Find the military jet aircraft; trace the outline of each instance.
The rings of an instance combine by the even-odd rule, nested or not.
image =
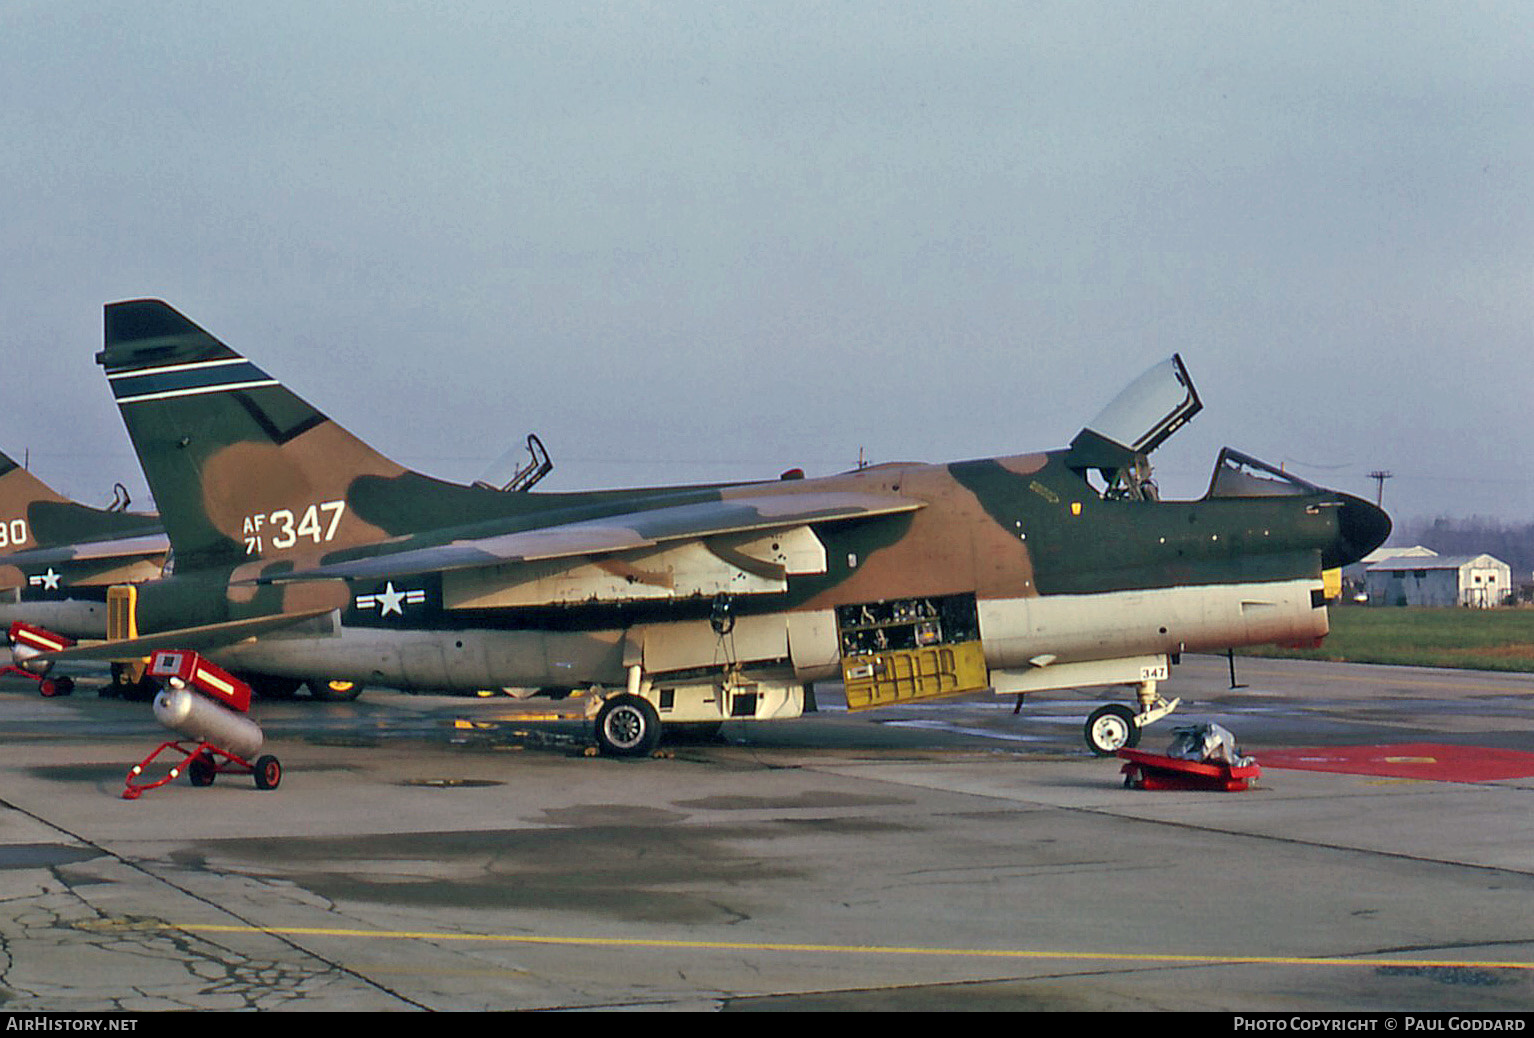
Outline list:
[[[1386,539],[1390,520],[1367,500],[1315,486],[1227,448],[1202,500],[1162,501],[1150,477],[1149,454],[1202,406],[1179,357],[1147,371],[1063,450],[946,464],[884,464],[823,478],[569,493],[512,493],[439,481],[388,460],[164,302],[138,299],[106,306],[102,365],[163,517],[178,564],[170,578],[112,589],[107,646],[69,650],[59,658],[180,648],[200,650],[228,668],[297,676],[316,672],[409,689],[541,688],[556,696],[584,689],[600,747],[609,754],[641,755],[655,748],[663,724],[798,716],[815,680],[842,679],[851,709],[989,689],[1000,695],[1101,685],[1134,686],[1135,707],[1112,703],[1085,724],[1087,743],[1100,754],[1137,742],[1142,726],[1173,708],[1156,691],[1178,653],[1272,642],[1316,642],[1328,629],[1321,572],[1359,558]]]
[[[99,509],[66,498],[0,451],[0,630],[20,621],[72,639],[106,637],[107,596],[111,587],[158,578],[166,571],[171,545],[157,514],[128,511],[128,492],[118,483],[112,505]],[[152,683],[143,682],[143,668],[139,660],[113,663],[110,693],[151,699]],[[363,687],[353,681],[309,678],[307,684],[313,697],[331,701],[354,699]],[[262,695],[281,697],[292,695],[300,683],[289,678],[247,673],[242,675]],[[55,694],[69,694],[74,682],[65,675],[50,684]]]
[[[156,515],[127,511],[127,492],[118,484],[113,505],[97,508],[66,499],[4,453],[0,453],[0,630],[18,620],[75,638],[106,636],[106,597],[109,586],[159,577],[170,545]],[[46,687],[67,693],[73,682],[64,676]]]

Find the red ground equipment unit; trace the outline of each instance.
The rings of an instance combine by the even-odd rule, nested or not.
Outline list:
[[[1120,749],[1117,755],[1126,761],[1121,770],[1125,777],[1124,783],[1127,788],[1157,790],[1246,791],[1251,781],[1261,776],[1260,767],[1254,763],[1240,766],[1221,761],[1198,761],[1148,753],[1132,749]]]
[[[251,698],[251,686],[189,650],[159,650],[152,655],[146,674],[166,685],[155,697],[154,712],[160,723],[185,738],[164,742],[128,774],[123,799],[134,799],[179,777],[184,767],[179,764],[171,767],[167,775],[154,781],[140,781],[147,768],[162,753],[172,749],[180,754],[193,786],[210,786],[219,773],[252,774],[259,789],[276,789],[281,779],[281,764],[275,756],[263,755],[251,762],[265,741],[259,727],[246,716]]]
[[[52,662],[28,665],[29,661],[42,654],[61,651],[75,645],[74,640],[22,621],[14,621],[8,631],[13,663],[0,669],[0,673],[15,674],[38,682],[40,694],[45,697],[66,696],[73,692],[74,682],[69,676],[48,677]]]

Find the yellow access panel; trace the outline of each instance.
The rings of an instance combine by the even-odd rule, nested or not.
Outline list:
[[[848,709],[852,711],[983,690],[988,687],[989,679],[981,643],[973,641],[843,658],[842,668]]]
[[[109,588],[107,594],[107,641],[121,641],[138,637],[136,622],[136,605],[137,587],[133,585],[116,585]]]

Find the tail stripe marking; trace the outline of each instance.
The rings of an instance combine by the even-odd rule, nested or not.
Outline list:
[[[277,385],[276,381],[245,358],[228,358],[197,363],[169,365],[149,370],[138,369],[108,374],[114,395],[120,405],[137,402]]]

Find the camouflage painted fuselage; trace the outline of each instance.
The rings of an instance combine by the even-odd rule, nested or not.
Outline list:
[[[1088,470],[1143,463],[1133,451],[1090,440],[1080,449],[941,465],[890,464],[821,479],[544,495],[446,483],[406,470],[376,452],[164,303],[140,301],[109,306],[103,364],[176,550],[177,574],[139,586],[131,616],[136,650],[164,631],[232,666],[295,677],[317,674],[411,688],[611,685],[647,679],[683,681],[752,668],[802,681],[834,675],[849,656],[888,647],[893,635],[922,645],[967,640],[980,644],[998,690],[1013,672],[1273,641],[1312,641],[1327,632],[1321,570],[1362,554],[1384,538],[1389,522],[1367,502],[1305,484],[1285,484],[1277,496],[1212,494],[1197,502],[1166,502],[1099,492],[1088,483]],[[274,629],[270,617],[297,618]]]
[[[818,480],[596,495],[528,495],[507,503],[497,491],[423,486],[415,476],[365,477],[343,500],[390,538],[389,551],[353,549],[199,571],[139,588],[139,634],[326,608],[336,612],[272,639],[227,651],[224,659],[252,669],[298,677],[315,673],[404,687],[447,688],[618,683],[637,658],[656,676],[737,663],[791,666],[802,680],[833,676],[841,660],[835,608],[894,600],[973,595],[989,666],[1007,670],[1048,654],[1061,662],[1319,639],[1328,629],[1320,572],[1341,536],[1334,496],[1170,502],[1102,500],[1059,452],[945,465],[888,465]],[[689,575],[665,549],[643,548],[575,572],[566,563],[492,562],[477,570],[426,571],[381,579],[339,578],[259,583],[283,573],[609,516],[627,517],[686,504],[844,492],[900,496],[923,506],[908,512],[806,524],[824,551],[823,571],[785,575],[781,589],[733,594],[734,631],[717,635],[709,619],[733,574]],[[418,504],[427,489],[454,500],[450,515],[487,515],[469,524],[439,528]]]

